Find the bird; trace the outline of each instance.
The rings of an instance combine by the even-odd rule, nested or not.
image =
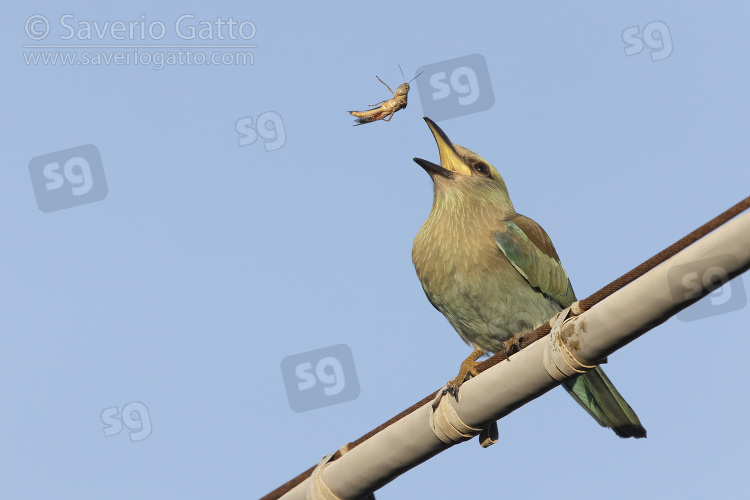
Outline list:
[[[430,213],[413,240],[412,257],[417,276],[430,303],[443,314],[462,339],[474,350],[461,364],[458,376],[448,383],[448,388],[454,395],[467,376],[476,376],[479,357],[502,351],[506,353],[518,344],[523,334],[533,330],[576,301],[572,285],[550,238],[541,226],[533,220],[516,212],[503,179],[495,167],[479,155],[451,141],[438,125],[428,118],[424,117],[437,143],[441,165],[419,158],[413,160],[428,173],[433,182],[433,201]],[[597,367],[562,383],[563,387],[601,426],[610,428],[621,438],[645,438],[646,431],[636,414],[617,390],[601,368]]]

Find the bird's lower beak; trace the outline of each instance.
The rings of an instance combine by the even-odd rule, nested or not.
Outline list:
[[[431,119],[424,117],[433,134],[438,146],[441,166],[419,158],[414,158],[414,161],[429,173],[435,173],[448,178],[453,178],[454,174],[458,173],[466,175],[471,175],[471,171],[465,163],[461,159],[450,140],[446,135]]]

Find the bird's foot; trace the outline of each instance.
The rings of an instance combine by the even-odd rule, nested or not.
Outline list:
[[[451,393],[455,398],[457,396],[459,388],[464,382],[467,376],[467,375],[474,376],[478,376],[477,365],[479,364],[476,360],[486,353],[483,349],[476,348],[461,364],[458,375],[453,379],[449,381],[446,387],[447,391]]]
[[[516,334],[508,340],[504,341],[502,345],[503,352],[508,360],[509,356],[515,352],[520,351],[521,347],[521,343],[523,339],[527,332],[522,332]]]

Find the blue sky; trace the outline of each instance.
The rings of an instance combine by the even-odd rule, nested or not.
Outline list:
[[[431,181],[411,158],[439,159],[434,140],[422,118],[430,102],[430,73],[412,84],[409,105],[389,121],[355,127],[347,112],[390,97],[376,75],[394,88],[419,68],[479,53],[485,60],[494,106],[438,122],[450,138],[490,160],[504,177],[517,211],[537,220],[550,235],[581,299],[748,195],[748,7],[636,1],[613,7],[591,2],[494,5],[442,3],[298,5],[217,1],[213,2],[145,2],[93,7],[87,2],[37,2],[5,8],[1,32],[6,101],[2,132],[8,157],[0,202],[5,239],[0,292],[3,347],[0,351],[1,425],[7,430],[0,459],[0,498],[157,498],[258,498],[443,385],[470,350],[424,296],[411,263],[411,242],[431,207]],[[377,498],[459,498],[465,495],[576,498],[586,491],[609,498],[737,498],[745,488],[750,411],[744,383],[750,312],[738,299],[748,280],[742,277],[723,289],[738,311],[701,303],[705,317],[691,321],[671,320],[611,356],[606,371],[640,417],[650,436],[644,440],[622,440],[596,424],[559,388],[499,421],[500,443],[484,451],[472,441],[442,453],[379,490]],[[349,400],[299,412],[292,409],[282,373],[282,359],[345,344],[353,361],[340,366],[350,381],[355,373],[360,391],[344,391]],[[86,53],[72,44],[113,45],[91,51],[119,55],[188,50],[211,56],[210,44],[254,44],[252,64],[115,64],[26,64],[31,53]],[[64,151],[92,143],[102,158],[86,157],[99,200],[33,188],[54,181],[29,170],[32,159],[55,152],[63,191],[84,182],[85,170]],[[245,21],[243,38],[221,40],[215,19]],[[659,29],[638,54],[626,56],[627,39]],[[129,419],[107,418],[136,408],[146,426]],[[136,40],[124,39],[116,21],[134,25]],[[58,209],[43,213],[38,195]],[[227,61],[247,49],[225,48]],[[337,374],[329,363],[317,382]],[[200,40],[197,30],[209,24],[214,31]],[[90,40],[79,29],[91,24]]]

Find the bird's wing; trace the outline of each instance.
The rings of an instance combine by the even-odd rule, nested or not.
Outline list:
[[[504,254],[517,271],[527,280],[529,284],[554,300],[563,308],[568,307],[576,300],[569,278],[561,263],[556,251],[549,237],[540,225],[531,219],[519,214],[517,214],[505,221],[505,228],[498,232],[495,236],[497,243]]]
[[[563,308],[568,307],[576,300],[571,284],[548,235],[535,221],[521,215],[516,215],[505,221],[505,225],[496,235],[496,240],[500,248],[513,266],[530,284],[555,301]],[[601,369],[598,367],[581,375],[563,382],[563,386],[580,405],[602,425],[612,428],[617,435],[624,438],[628,437],[643,438],[647,433],[635,413]]]

